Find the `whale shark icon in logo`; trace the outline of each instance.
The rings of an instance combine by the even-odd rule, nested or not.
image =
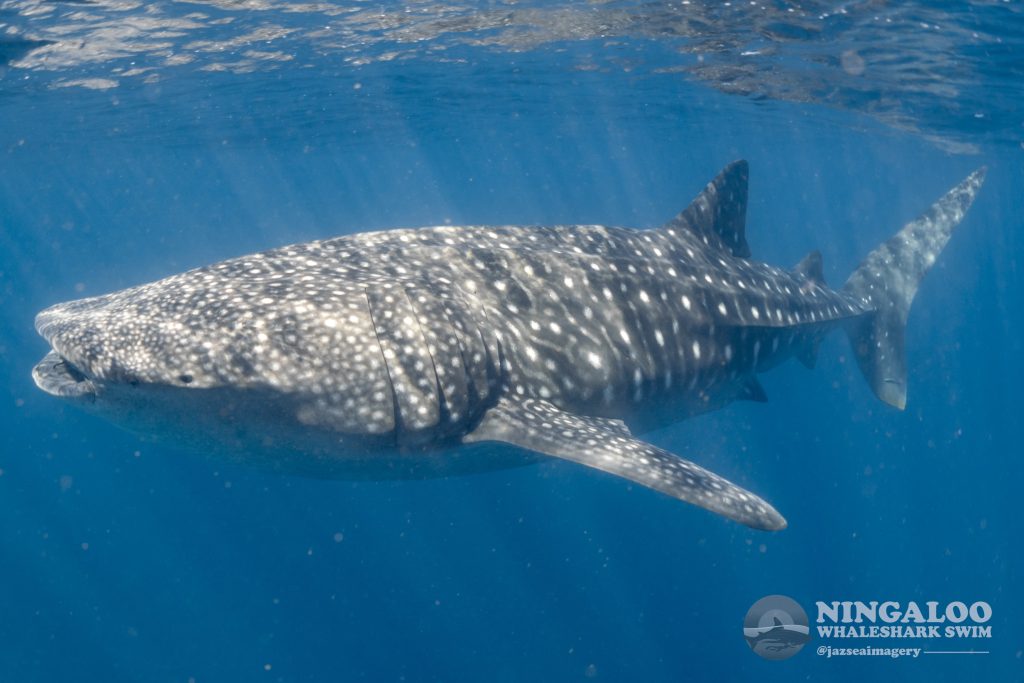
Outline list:
[[[771,660],[787,659],[797,653],[810,639],[809,623],[806,613],[799,604],[787,596],[779,595],[771,595],[757,601],[749,610],[744,621],[744,636],[752,650],[763,658]]]

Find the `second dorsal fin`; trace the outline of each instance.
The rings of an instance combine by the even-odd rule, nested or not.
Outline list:
[[[801,275],[811,282],[820,285],[825,285],[822,257],[819,251],[813,250],[806,255],[793,269],[794,273]]]
[[[747,201],[748,165],[745,160],[738,160],[725,167],[690,204],[685,210],[663,226],[662,230],[685,230],[695,235],[709,246],[721,249],[737,257],[747,258],[751,253],[745,237],[745,221]]]

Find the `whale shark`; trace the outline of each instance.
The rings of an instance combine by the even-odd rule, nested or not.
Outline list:
[[[777,617],[773,617],[773,623],[769,626],[744,628],[744,635],[750,647],[756,651],[771,652],[778,652],[798,648],[810,641],[810,631],[808,626],[791,623],[785,624]]]
[[[638,229],[597,225],[432,227],[359,233],[242,256],[113,293],[54,305],[37,314],[34,326],[52,348],[32,371],[39,388],[136,431],[209,454],[307,476],[375,479],[428,477],[500,469],[554,457],[601,470],[758,529],[777,530],[787,526],[781,514],[760,496],[636,436],[739,400],[767,400],[757,375],[793,357],[812,367],[822,338],[833,329],[846,330],[860,369],[877,398],[901,410],[908,394],[903,332],[914,294],[982,186],[985,168],[973,173],[870,254],[839,289],[826,285],[820,253],[814,251],[790,269],[754,261],[745,236],[748,164],[738,160],[725,167],[686,209],[658,229]]]

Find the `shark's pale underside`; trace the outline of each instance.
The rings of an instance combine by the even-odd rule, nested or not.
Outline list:
[[[682,213],[659,229],[643,230],[587,225],[548,227],[441,227],[366,233],[284,247],[215,264],[127,290],[52,306],[37,315],[36,328],[53,348],[32,372],[38,386],[144,433],[168,436],[199,449],[315,476],[371,478],[428,476],[508,467],[549,455],[603,470],[755,527],[780,530],[786,522],[767,502],[721,477],[633,435],[741,399],[766,400],[756,375],[794,355],[811,366],[821,337],[837,326],[847,330],[860,367],[878,398],[901,409],[905,404],[904,326],[917,286],[963,217],[983,181],[984,169],[974,173],[869,255],[840,290],[827,287],[816,251],[789,271],[752,260],[744,234],[748,168],[742,161],[728,165]]]

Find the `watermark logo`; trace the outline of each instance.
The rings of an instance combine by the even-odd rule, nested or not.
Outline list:
[[[800,605],[789,597],[781,595],[770,595],[759,600],[751,606],[744,620],[744,636],[748,644],[755,653],[768,660],[782,660],[791,657],[801,650],[810,639],[809,621],[806,613]]]
[[[813,632],[821,641],[816,649],[818,655],[826,658],[853,657],[917,658],[926,655],[989,655],[986,645],[992,638],[992,606],[986,601],[940,601],[850,600],[815,601],[816,616]],[[813,637],[807,614],[799,604],[787,596],[771,595],[758,600],[750,609],[744,621],[744,638],[757,655],[770,660],[788,659],[801,650]]]

